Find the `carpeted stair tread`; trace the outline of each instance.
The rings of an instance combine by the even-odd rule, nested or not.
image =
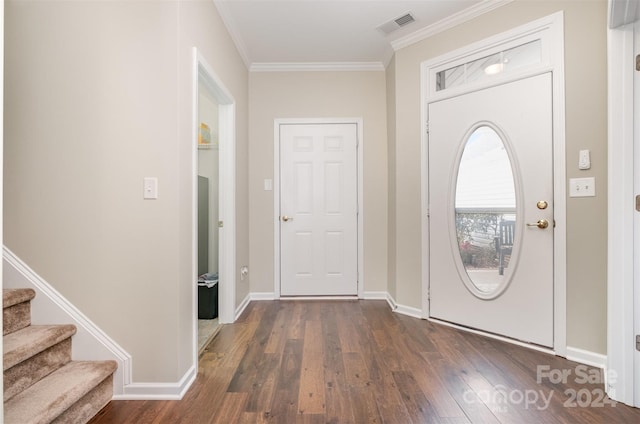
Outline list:
[[[32,300],[35,296],[35,290],[28,288],[23,288],[19,289],[3,289],[3,308],[7,308],[9,307],[23,302]]]
[[[3,341],[3,347],[4,351],[3,360],[3,369],[6,370],[23,361],[70,337],[77,332],[75,325],[33,325],[4,336]]]
[[[72,361],[17,395],[4,404],[4,414],[5,424],[19,423],[24,424],[30,424],[49,423],[75,404],[115,371],[117,366],[115,361]]]

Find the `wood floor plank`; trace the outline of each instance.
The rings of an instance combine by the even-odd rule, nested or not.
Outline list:
[[[290,390],[282,389],[276,391],[274,395],[274,402],[271,407],[270,410],[265,413],[267,420],[267,422],[275,424],[284,423],[291,423],[296,422],[297,416],[299,415],[298,404],[298,390],[294,391]]]
[[[280,423],[295,422],[298,411],[298,401],[299,387],[302,363],[303,339],[290,339],[286,342],[277,378],[276,384],[271,406],[265,412],[268,422],[273,423]]]
[[[296,419],[295,423],[298,424],[324,424],[328,422],[325,419],[325,415],[323,414],[301,414],[296,417]]]
[[[449,424],[488,423],[517,424],[640,423],[640,410],[621,404],[583,404],[589,395],[596,402],[598,393],[603,394],[603,381],[588,383],[577,381],[576,367],[598,373],[595,369],[552,355],[452,328],[447,326],[394,313],[385,301],[323,300],[252,301],[235,324],[225,325],[201,355],[196,380],[181,401],[113,401],[91,420],[91,424],[215,423],[236,424],[351,423],[362,424]],[[572,373],[566,381],[556,382],[544,377],[539,381],[539,368]],[[551,395],[549,403],[527,405],[518,397],[534,393]],[[582,404],[571,404],[571,393],[583,395]],[[506,402],[501,401],[502,390],[507,394]]]
[[[307,321],[305,327],[305,332],[303,349],[298,402],[298,410],[303,414],[324,414],[326,410],[325,407],[325,385],[323,365],[324,364],[321,321]]]
[[[371,384],[368,370],[360,353],[351,352],[343,353],[343,363],[345,371],[345,376],[346,382],[350,388],[365,388]]]
[[[374,396],[378,410],[383,422],[404,423],[411,423],[412,421],[409,416],[405,405],[393,379],[392,370],[386,362],[387,357],[379,350],[371,349],[365,357],[365,359],[371,380],[370,388],[373,387]]]
[[[233,326],[223,325],[221,329],[215,337],[215,343],[210,343],[203,351],[209,366],[202,368],[215,370],[216,367],[232,367],[236,368],[242,359],[246,351],[249,344],[254,336],[256,329],[258,325],[258,321],[245,322],[247,323],[234,324]]]
[[[428,422],[430,423],[438,421],[439,416],[434,408],[419,387],[412,373],[407,371],[394,371],[392,374],[398,390],[402,398],[408,413],[412,421],[418,423]]]
[[[247,398],[247,393],[237,393],[227,392],[223,396],[219,411],[210,422],[213,424],[226,424],[239,422],[242,415]]]
[[[349,389],[347,383],[342,350],[337,321],[337,314],[339,307],[326,312],[328,313],[322,323],[323,345],[324,358],[325,400],[326,407],[325,414],[326,422],[336,422],[348,424],[355,423],[353,413],[352,405],[349,398]]]
[[[271,327],[271,331],[266,345],[264,349],[264,353],[271,353],[282,352],[287,334],[287,323],[291,320],[293,305],[284,303],[279,311]]]
[[[239,419],[238,424],[267,424],[268,420],[263,413],[251,412],[243,412]]]
[[[423,394],[428,400],[439,418],[459,418],[466,419],[465,413],[453,397],[448,394],[446,386],[443,382],[437,370],[444,360],[442,353],[438,352],[432,340],[438,338],[438,331],[428,331],[429,337],[409,337],[408,334],[421,334],[426,328],[415,325],[421,321],[408,317],[395,315],[388,318],[397,320],[402,330],[402,336],[394,339],[395,348],[398,352],[402,352],[402,364],[398,365],[403,369],[416,370],[422,371],[412,373],[412,377],[420,388]]]
[[[434,354],[431,352],[422,352],[425,359],[424,364],[419,368],[421,372],[414,373],[416,380],[426,397],[430,400],[440,419],[445,418],[462,418],[466,419],[466,415],[462,409],[448,391],[448,387],[443,377],[440,373],[444,366],[445,360],[440,354]]]
[[[291,311],[291,315],[287,323],[286,330],[286,340],[293,339],[303,339],[304,335],[305,325],[305,321],[303,320],[303,316],[304,303],[297,301],[282,301],[289,309]]]
[[[248,391],[248,397],[245,411],[251,412],[268,411],[272,401],[275,390],[277,374],[282,356],[281,354],[270,353],[264,355],[260,361],[250,389]]]
[[[353,414],[355,423],[365,423],[374,424],[383,423],[382,417],[380,415],[376,401],[375,396],[373,391],[364,387],[350,387],[349,394],[349,400],[351,401]]]

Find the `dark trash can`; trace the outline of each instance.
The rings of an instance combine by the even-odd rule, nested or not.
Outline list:
[[[218,283],[217,278],[214,280],[205,280],[201,278],[198,282],[198,319],[213,319],[218,317]]]

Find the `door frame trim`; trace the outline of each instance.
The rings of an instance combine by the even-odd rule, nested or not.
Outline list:
[[[357,239],[357,270],[358,274],[357,295],[360,299],[364,298],[364,244],[363,240],[364,218],[363,173],[364,143],[362,118],[282,118],[274,120],[274,162],[273,197],[274,201],[273,220],[274,242],[274,298],[278,299],[281,297],[280,284],[281,275],[279,218],[280,214],[280,126],[293,124],[302,125],[333,124],[355,124],[357,129],[357,188],[358,192]]]
[[[235,126],[236,104],[234,98],[197,48],[193,47],[193,94],[192,151],[191,187],[192,197],[192,245],[191,262],[193,319],[195,350],[194,355],[197,363],[197,334],[198,330],[197,319],[197,265],[197,185],[198,151],[198,82],[202,81],[206,88],[218,102],[219,124],[219,160],[221,183],[219,189],[219,220],[224,222],[224,227],[219,232],[219,281],[223,282],[219,287],[219,315],[220,323],[233,323],[235,319],[236,277],[235,270],[236,258],[235,171],[236,139]]]
[[[635,187],[640,166],[634,138],[634,117],[636,113],[634,102],[634,62],[635,24],[638,20],[634,1],[609,1],[608,54],[608,243],[607,278],[607,359],[605,379],[612,370],[618,378],[605,380],[605,390],[608,396],[617,401],[634,406],[640,406],[640,388],[634,383],[640,373],[635,362],[635,328],[634,315],[640,307],[640,302],[633,301],[640,285],[640,277],[637,269],[635,232],[637,232],[633,198],[638,191]]]
[[[548,72],[552,73],[553,130],[554,214],[556,228],[554,234],[554,345],[553,350],[557,355],[566,356],[567,349],[566,338],[566,182],[564,71],[564,17],[562,11],[553,14],[426,61],[421,64],[421,154],[422,240],[423,261],[422,274],[422,302],[423,318],[430,319],[429,302],[429,254],[428,155],[428,105],[432,102],[478,90]],[[525,37],[542,38],[544,48],[549,48],[547,55],[543,50],[543,63],[509,76],[496,77],[484,82],[454,89],[450,93],[442,92],[434,93],[430,88],[434,69],[470,56],[477,56],[495,50],[499,51],[502,46]]]

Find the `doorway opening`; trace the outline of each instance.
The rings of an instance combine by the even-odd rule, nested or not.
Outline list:
[[[192,263],[194,311],[198,319],[194,321],[195,339],[198,343],[196,354],[208,343],[223,323],[232,323],[235,318],[235,202],[235,101],[199,52],[194,48],[193,111],[193,248]]]

